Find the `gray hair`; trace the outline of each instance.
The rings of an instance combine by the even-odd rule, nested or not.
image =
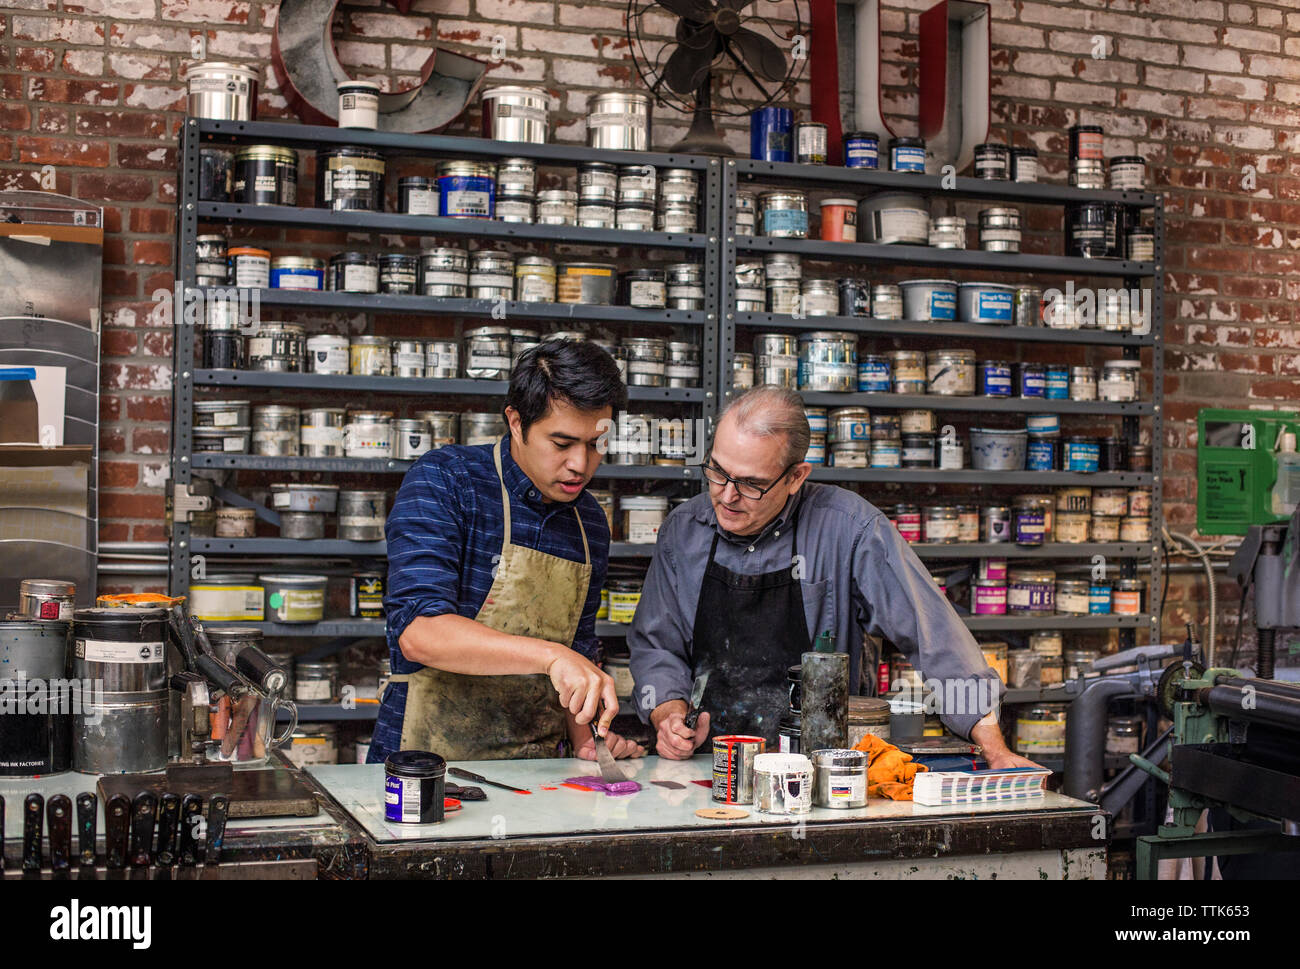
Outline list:
[[[804,461],[810,442],[811,434],[803,400],[795,390],[771,384],[755,386],[729,402],[719,416],[719,426],[723,418],[731,416],[737,426],[757,436],[766,437],[781,435],[787,439],[783,463],[786,467]]]

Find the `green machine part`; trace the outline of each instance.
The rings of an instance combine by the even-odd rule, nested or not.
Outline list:
[[[1266,411],[1205,408],[1198,413],[1197,486],[1197,530],[1202,535],[1244,535],[1252,525],[1274,524],[1287,519],[1271,513],[1270,498],[1277,468],[1274,450],[1279,434],[1286,430],[1300,434],[1300,415],[1290,411]]]

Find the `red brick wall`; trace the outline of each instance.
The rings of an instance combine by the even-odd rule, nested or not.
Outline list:
[[[1077,120],[1106,124],[1111,151],[1146,155],[1168,211],[1166,515],[1169,524],[1190,530],[1194,523],[1195,417],[1198,408],[1295,402],[1300,396],[1300,331],[1295,324],[1300,216],[1300,19],[1293,2],[1198,0],[993,0],[994,136],[1044,151],[1048,178],[1064,179],[1065,129]],[[184,115],[184,69],[194,34],[205,35],[210,57],[267,62],[277,3],[251,0],[9,0],[0,14],[0,188],[38,188],[41,167],[53,164],[57,190],[106,204],[102,539],[160,539],[169,422],[170,333],[148,326],[149,294],[172,283],[175,133]],[[417,0],[407,17],[377,3],[348,5],[337,25],[341,58],[359,75],[410,83],[425,55],[422,45],[433,36],[482,57],[502,37],[506,55],[490,72],[491,80],[542,83],[561,96],[556,138],[579,141],[586,94],[626,83],[631,79],[621,2],[570,3],[547,0]],[[933,0],[886,0],[883,13],[885,106],[898,132],[914,131],[918,15]],[[1173,583],[1170,625],[1175,629],[1196,588],[1190,580]],[[288,116],[268,71],[259,116]],[[676,138],[685,119],[662,111],[655,144],[664,148]],[[747,144],[745,121],[737,119],[727,130],[737,148]],[[756,11],[788,18],[789,6],[758,1]],[[1255,172],[1253,189],[1242,184],[1246,165]],[[1106,57],[1093,57],[1097,36],[1104,40]],[[455,130],[474,131],[473,112]],[[795,92],[798,105],[807,101],[806,82]]]

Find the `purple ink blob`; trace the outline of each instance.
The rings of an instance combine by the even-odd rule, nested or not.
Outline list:
[[[608,796],[624,796],[636,793],[641,790],[641,785],[634,781],[607,782],[598,776],[583,776],[568,778],[565,782],[579,785],[603,792]]]

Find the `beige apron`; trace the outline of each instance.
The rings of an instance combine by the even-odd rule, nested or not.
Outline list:
[[[457,674],[426,667],[412,674],[392,675],[390,683],[407,682],[408,687],[400,747],[433,751],[450,761],[555,757],[568,736],[566,714],[547,675],[510,675],[484,676]],[[511,543],[511,508],[502,473],[501,444],[498,440],[493,453],[502,492],[504,531],[501,555],[492,586],[475,619],[496,631],[572,645],[586,600],[592,572],[589,547],[580,516],[575,509],[584,548],[584,561],[579,563]]]

